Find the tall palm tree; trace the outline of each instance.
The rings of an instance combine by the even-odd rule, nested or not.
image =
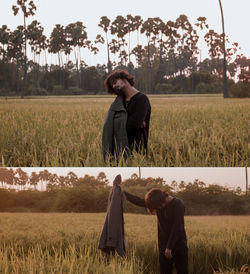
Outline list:
[[[34,83],[37,88],[38,86],[38,74],[40,63],[40,55],[44,46],[46,40],[46,36],[44,35],[43,34],[44,29],[40,24],[38,21],[34,20],[27,28],[27,39],[31,48],[31,51],[33,55],[33,63],[34,79]]]
[[[50,38],[48,48],[48,52],[50,53],[57,54],[58,58],[59,72],[59,81],[60,85],[63,85],[64,83],[64,74],[62,73],[63,65],[63,59],[62,54],[65,48],[65,46],[67,43],[64,26],[60,25],[61,24],[56,24],[50,36]]]
[[[4,188],[4,184],[5,185],[8,172],[8,169],[6,168],[0,168],[0,181],[3,189]]]
[[[41,190],[46,190],[47,186],[48,181],[49,182],[51,174],[47,169],[44,170],[39,172],[39,182],[40,180],[42,184],[41,186]]]
[[[7,51],[7,50],[6,46],[8,45],[10,36],[10,31],[7,26],[8,25],[3,25],[0,29],[0,55],[3,55],[3,62],[5,62]]]
[[[86,39],[88,38],[86,30],[85,32],[86,27],[82,24],[84,23],[77,21],[79,22],[68,24],[65,28],[65,32],[67,43],[69,47],[73,47],[73,49],[75,57],[76,67],[79,81],[78,86],[80,87],[81,85],[79,71],[79,66],[81,62],[81,53],[80,49],[82,48],[89,47],[90,43],[90,41]]]
[[[37,185],[40,179],[39,176],[39,174],[35,172],[32,172],[29,178],[29,181],[30,185],[34,187],[34,189],[37,189]]]
[[[16,185],[17,183],[20,187],[22,191],[23,189],[28,182],[28,178],[29,178],[27,173],[20,168],[17,168],[15,172],[16,181]]]
[[[219,76],[223,76],[222,75],[220,67],[220,59],[223,54],[224,49],[223,48],[223,35],[218,33],[211,29],[205,34],[204,38],[206,42],[207,43],[209,56],[210,56],[212,60],[216,60],[217,58],[217,64],[216,71],[214,72],[218,73]]]
[[[200,30],[201,33],[204,29],[209,29],[209,26],[206,21],[208,19],[205,17],[198,17],[197,19],[197,23],[195,23],[195,26],[199,28],[198,29]],[[200,52],[200,63],[199,67],[200,81],[201,83],[201,68],[202,56],[201,45],[199,50]]]
[[[26,22],[26,18],[27,18],[34,15],[37,8],[36,7],[33,1],[23,0],[17,0],[17,5],[13,5],[12,8],[13,12],[15,16],[17,15],[20,9],[21,9],[23,13],[24,25],[23,23],[24,31],[24,79],[23,77],[24,81],[23,88],[21,92],[21,98],[24,98],[24,92],[26,88],[27,74],[27,39]]]
[[[24,38],[23,34],[24,30],[23,26],[17,26],[17,29],[10,33],[9,42],[7,48],[7,57],[11,62],[15,63],[16,71],[16,85],[17,93],[19,93],[20,85],[20,71],[20,63],[22,63],[21,60],[23,56],[23,44]]]
[[[189,21],[187,16],[182,14],[176,20],[176,25],[179,35],[177,50],[178,56],[178,66],[179,74],[181,75],[186,73],[190,66],[192,58],[196,56],[198,53],[197,43],[198,41],[198,37],[196,32]]]
[[[47,50],[51,53],[59,55],[58,56],[58,64],[61,69],[63,65],[62,53],[65,45],[67,43],[65,35],[64,26],[60,25],[61,24],[56,24],[50,36],[49,46],[49,50]]]
[[[47,184],[47,188],[46,189],[47,191],[51,191],[55,189],[57,185],[58,181],[58,177],[57,174],[50,174]]]
[[[125,48],[126,43],[124,38],[125,36],[128,32],[128,27],[126,21],[126,20],[123,16],[119,15],[120,16],[117,16],[110,26],[111,34],[116,34],[118,38],[118,42],[121,47],[119,49],[120,55],[119,53],[120,60],[120,64],[126,66],[127,54]]]
[[[107,54],[108,58],[107,69],[108,67],[108,73],[110,73],[112,69],[112,64],[110,60],[109,46],[108,37],[108,33],[110,26],[110,19],[106,16],[102,16],[99,24],[97,25],[100,27],[104,30],[106,37]]]
[[[151,91],[152,87],[152,72],[150,56],[151,54],[150,52],[151,36],[153,32],[154,28],[154,22],[153,18],[148,18],[147,20],[143,22],[141,30],[141,34],[142,33],[146,32],[145,33],[148,40],[147,45],[147,79],[146,92]]]

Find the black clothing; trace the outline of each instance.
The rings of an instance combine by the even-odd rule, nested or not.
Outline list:
[[[184,215],[185,209],[183,203],[179,199],[174,197],[167,205],[160,209],[156,210],[158,225],[158,242],[159,258],[161,269],[169,269],[170,272],[160,272],[163,273],[171,273],[172,265],[174,261],[176,267],[177,273],[188,273],[183,270],[187,269],[187,255],[188,251],[187,244],[186,234],[184,226]],[[145,207],[145,200],[124,191],[127,200],[131,202],[136,205],[140,206]],[[171,251],[173,258],[170,260],[165,257],[165,252],[166,248],[171,249]],[[181,266],[179,265],[179,261],[181,261]]]
[[[181,201],[177,198],[173,198],[173,200],[164,207],[158,210],[157,209],[158,227],[158,237],[159,251],[164,252],[166,248],[176,251],[180,250],[187,249],[187,243],[185,230],[184,225],[184,214],[185,210],[184,206]]]
[[[176,270],[178,274],[188,274],[188,252],[185,250],[181,251],[172,251],[173,258],[171,259],[167,259],[163,253],[160,253],[159,255],[160,269],[160,274],[171,274],[173,270],[173,265],[175,265]]]
[[[127,122],[126,127],[129,145],[131,150],[135,149],[137,152],[144,148],[147,152],[147,148],[149,129],[150,118],[151,112],[151,108],[149,100],[147,96],[140,92],[138,92],[127,102],[124,101],[124,105],[126,109],[127,113]],[[143,127],[143,122],[145,122],[145,127]]]

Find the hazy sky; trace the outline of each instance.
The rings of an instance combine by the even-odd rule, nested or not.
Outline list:
[[[178,182],[182,180],[186,182],[193,182],[196,178],[208,184],[218,184],[223,186],[234,187],[240,187],[245,191],[246,181],[245,168],[154,168],[156,167],[150,168],[143,167],[141,170],[141,177],[143,178],[154,177],[152,178],[161,177],[167,182],[165,183],[170,183],[174,180]],[[79,177],[84,177],[85,174],[91,175],[96,177],[100,172],[105,172],[110,183],[112,183],[114,178],[117,174],[121,174],[123,180],[124,179],[128,178],[134,173],[139,174],[139,168],[111,168],[96,167],[92,168],[21,168],[30,173],[34,171],[38,172],[42,170],[46,169],[50,172],[65,176],[68,172],[73,171]],[[248,175],[249,173],[250,169],[248,167]]]
[[[121,15],[126,16],[127,14],[136,15],[141,15],[144,20],[150,17],[159,17],[166,22],[169,20],[174,20],[181,14],[186,14],[193,25],[199,16],[205,16],[211,28],[220,33],[222,32],[221,23],[221,18],[218,0],[187,0],[176,0],[172,1],[164,0],[155,0],[151,1],[133,0],[122,1],[108,0],[104,1],[100,0],[85,1],[79,0],[34,0],[37,7],[37,11],[35,16],[28,19],[28,23],[35,19],[38,20],[45,29],[45,33],[48,37],[56,24],[66,25],[77,21],[82,21],[87,28],[89,39],[93,41],[98,33],[104,34],[98,26],[101,16],[106,16],[113,21],[117,15]],[[231,42],[239,42],[243,53],[248,57],[250,57],[249,13],[250,9],[250,0],[222,0],[225,20],[225,30]],[[11,7],[16,4],[16,0],[1,0],[0,17],[0,25],[6,24],[12,31],[17,25],[21,25],[23,21],[21,14],[14,17]],[[100,53],[95,56],[87,51],[84,54],[83,58],[88,65],[95,65],[97,62],[101,64],[106,63],[106,46],[100,45]],[[206,54],[204,49],[202,54],[204,58]],[[134,43],[137,38],[132,36]]]

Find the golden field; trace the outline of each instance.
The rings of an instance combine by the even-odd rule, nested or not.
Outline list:
[[[158,273],[157,230],[156,217],[151,215],[125,214],[125,229],[127,249],[127,258],[123,259],[116,255],[109,257],[97,249],[99,237],[104,221],[105,213],[0,213],[0,273],[109,273],[120,274]],[[185,219],[189,251],[189,273],[249,273],[250,260],[249,256],[250,250],[250,216],[217,216],[193,217],[187,216]]]
[[[152,108],[149,142],[149,152],[147,158],[140,154],[134,153],[126,162],[122,157],[115,162],[105,163],[102,156],[101,145],[102,128],[107,111],[114,98],[112,96],[90,96],[54,97],[16,99],[0,99],[0,166],[21,166],[26,167],[41,166],[45,167],[58,166],[172,166],[210,166],[235,167],[249,165],[249,127],[250,99],[224,99],[219,96],[149,96]]]

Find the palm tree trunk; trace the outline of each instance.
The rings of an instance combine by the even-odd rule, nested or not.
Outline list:
[[[27,44],[26,29],[26,25],[25,14],[24,16],[24,29],[25,45],[24,60],[24,77],[23,86],[21,90],[21,99],[25,98],[24,97],[24,93],[26,89],[27,73],[27,59],[26,61],[27,57]]]
[[[228,93],[227,76],[227,65],[226,56],[225,39],[224,22],[223,10],[222,7],[221,0],[219,0],[219,2],[221,13],[222,26],[223,36],[223,68],[223,92],[224,98],[228,98]]]
[[[106,36],[106,40],[107,50],[108,61],[107,66],[109,75],[111,73],[112,67],[110,60],[109,46],[107,32],[105,32]]]

